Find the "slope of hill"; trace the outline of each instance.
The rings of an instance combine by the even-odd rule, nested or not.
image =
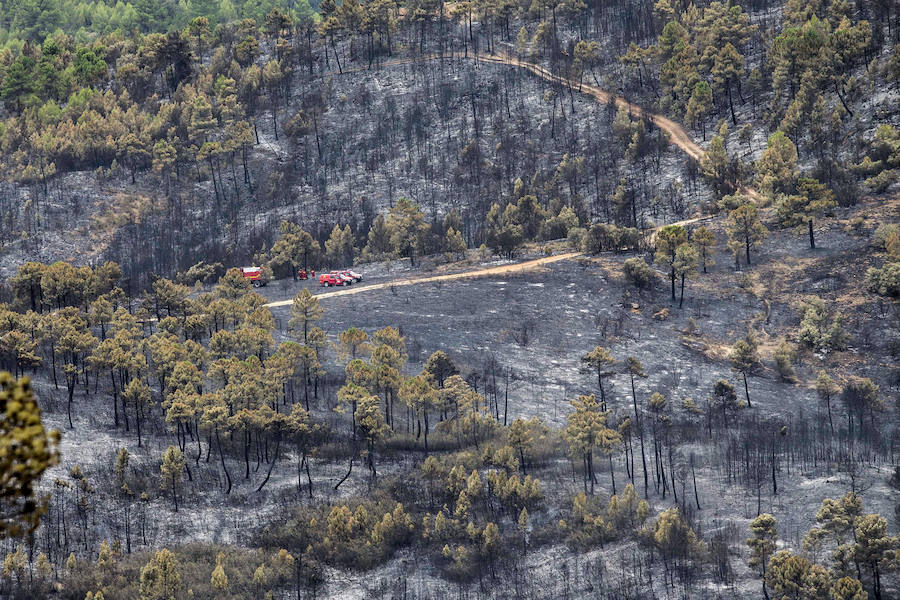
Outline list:
[[[405,3],[307,2],[100,2],[0,0],[0,361],[14,375],[29,375],[49,433],[15,423],[31,404],[0,381],[0,448],[36,456],[18,479],[4,478],[9,461],[0,459],[0,597],[21,598],[487,598],[890,598],[900,593],[900,471],[895,466],[900,405],[900,13],[888,1],[819,0],[675,3],[669,1]],[[318,274],[352,266],[364,279],[335,290],[319,288]],[[260,288],[230,266],[261,266]],[[32,533],[15,528],[38,517]]]

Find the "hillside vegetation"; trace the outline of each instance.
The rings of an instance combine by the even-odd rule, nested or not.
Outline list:
[[[0,364],[0,512],[0,597],[108,600],[122,598],[742,598],[884,600],[900,595],[900,417],[900,11],[891,0],[454,2],[141,1],[0,0]],[[353,266],[363,280],[321,293],[317,275]],[[258,288],[235,266],[260,266]]]

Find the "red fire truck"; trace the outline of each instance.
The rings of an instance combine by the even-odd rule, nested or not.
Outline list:
[[[249,279],[254,287],[264,287],[267,283],[261,267],[242,267],[241,272],[243,277]]]
[[[319,282],[322,287],[340,286],[347,286],[353,284],[353,279],[339,272],[328,273],[320,275]]]

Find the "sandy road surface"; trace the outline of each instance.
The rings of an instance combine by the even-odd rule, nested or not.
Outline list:
[[[386,289],[393,286],[405,286],[431,282],[456,280],[521,272],[555,262],[574,258],[582,254],[577,252],[572,252],[519,263],[450,274],[409,278],[364,286],[357,286],[316,294],[317,299],[355,294],[371,290]],[[638,105],[599,87],[584,83],[577,86],[578,91],[594,97],[598,102],[607,103],[612,96],[617,106],[625,106],[634,116],[647,118],[655,125],[670,135],[670,141],[690,157],[700,162],[706,153],[679,124],[664,116],[650,112]],[[430,60],[447,59],[470,59],[522,68],[548,81],[568,85],[564,78],[539,65],[506,55],[495,54],[465,55],[458,53],[432,54],[416,57],[390,60],[377,63],[374,68],[416,63]],[[683,226],[713,218],[707,214],[673,223]],[[292,305],[293,299],[270,302],[264,306],[272,308]],[[757,201],[761,198],[756,190],[745,186],[740,191]],[[341,74],[370,70],[369,66],[343,69]],[[651,244],[659,226],[649,231]],[[328,75],[339,75],[333,72]]]
[[[646,117],[658,127],[669,134],[672,142],[692,158],[699,160],[705,155],[705,151],[691,139],[690,135],[677,123],[664,116],[647,111],[642,107],[608,91],[592,85],[583,83],[577,86],[577,90],[593,97],[603,103],[607,103],[610,97],[614,98],[617,106],[626,106],[633,115],[639,117]],[[551,72],[540,65],[503,54],[466,54],[458,53],[434,54],[383,61],[370,67],[354,67],[337,72],[330,72],[329,75],[346,74],[391,66],[395,66],[439,59],[470,59],[516,67],[525,69],[546,80],[562,84],[568,84],[564,78]]]
[[[645,110],[644,108],[608,91],[589,84],[579,84],[577,90],[593,97],[603,104],[609,102],[610,97],[614,98],[617,107],[624,106],[635,116],[647,118],[656,126],[670,135],[670,141],[690,157],[699,162],[706,156],[706,152],[694,141],[681,125],[662,115]],[[505,55],[490,54],[479,57],[480,60],[523,68],[546,80],[568,85],[564,78],[551,72],[538,64],[524,61]],[[744,186],[739,191],[757,202],[761,200],[761,196],[755,189]],[[687,224],[706,218],[702,216],[677,223],[681,225]]]
[[[314,296],[319,299],[356,294],[368,291],[386,289],[397,286],[406,286],[432,282],[457,280],[488,276],[520,273],[559,261],[572,259],[582,255],[578,252],[570,252],[517,263],[447,274],[400,279],[371,285],[359,285],[321,293]],[[289,306],[293,303],[293,299],[270,302],[266,306],[270,308]]]
[[[590,95],[603,104],[609,102],[610,97],[614,98],[616,105],[628,108],[631,114],[638,117],[646,117],[655,125],[670,135],[670,141],[690,157],[698,161],[703,159],[706,153],[691,137],[680,124],[662,115],[648,111],[642,107],[599,87],[585,83],[577,85],[577,91]],[[389,60],[377,64],[375,68],[386,66],[393,66],[447,58],[480,60],[486,62],[522,68],[546,80],[568,85],[566,79],[551,72],[538,64],[526,61],[504,54],[465,55],[458,53],[432,54],[416,57]],[[757,191],[748,187],[741,187],[740,192],[750,197],[758,202],[761,198]],[[354,72],[370,70],[369,66],[342,70],[344,74]]]
[[[664,116],[647,111],[640,106],[610,92],[589,84],[583,83],[575,88],[580,92],[590,95],[602,103],[607,103],[612,96],[617,106],[625,106],[636,117],[646,117],[658,127],[669,134],[672,142],[692,158],[699,160],[705,155],[705,151],[691,139],[689,135],[680,125]],[[546,80],[568,85],[567,81],[562,77],[551,72],[540,65],[504,55],[491,54],[479,57],[480,60],[523,68]],[[573,89],[577,85],[573,82]]]

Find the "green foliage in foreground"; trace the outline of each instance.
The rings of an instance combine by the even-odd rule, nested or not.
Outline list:
[[[295,1],[279,0],[192,0],[180,2],[172,0],[1,0],[0,5],[0,48],[20,49],[25,42],[40,44],[48,36],[60,31],[75,36],[83,43],[95,35],[115,33],[130,33],[136,31],[143,33],[162,32],[184,28],[195,17],[207,18],[212,26],[249,18],[261,23],[273,8],[291,12],[295,17],[312,18],[315,13],[306,0]]]

